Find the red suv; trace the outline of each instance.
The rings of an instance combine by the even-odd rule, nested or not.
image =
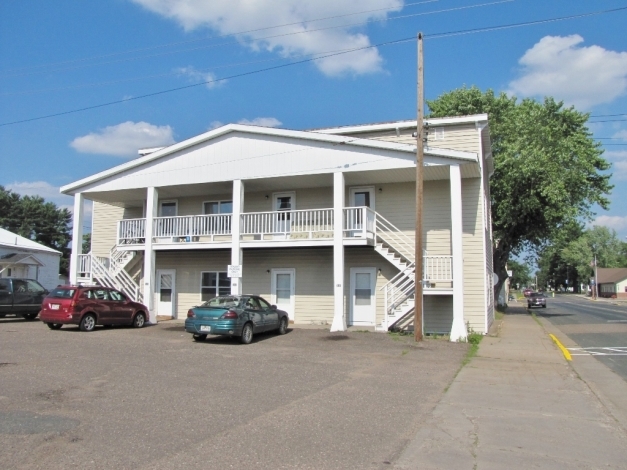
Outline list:
[[[143,327],[148,317],[148,310],[145,305],[129,300],[126,295],[115,289],[97,286],[74,286],[69,285],[56,287],[44,298],[39,316],[40,320],[52,329],[59,329],[65,324],[78,324],[81,331],[92,331],[96,325],[131,325],[137,328]]]

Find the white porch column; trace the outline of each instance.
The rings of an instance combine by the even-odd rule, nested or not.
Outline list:
[[[334,288],[334,315],[332,325],[330,331],[344,331],[347,329],[344,311],[344,273],[345,269],[344,264],[343,227],[343,211],[345,203],[345,182],[343,173],[339,172],[334,173],[334,231],[333,258],[334,278],[333,276]]]
[[[73,223],[72,234],[70,266],[70,284],[76,284],[77,282],[79,266],[79,255],[82,254],[83,233],[84,211],[84,197],[82,193],[78,193],[74,195]]]
[[[244,203],[244,184],[242,180],[233,180],[233,192],[232,196],[233,204],[233,209],[231,225],[232,236],[231,265],[242,265],[243,259],[243,253],[240,246],[241,240],[241,214],[243,213]],[[231,277],[231,295],[240,295],[243,293],[242,286],[242,278]]]
[[[450,337],[450,341],[454,342],[461,341],[465,341],[467,337],[467,329],[464,320],[463,287],[463,251],[462,202],[461,179],[460,165],[450,165],[450,185],[451,207],[451,232],[452,264],[453,286],[453,320]]]
[[[144,269],[143,267],[144,279],[143,300],[149,311],[149,321],[152,325],[157,323],[157,309],[155,303],[155,291],[156,275],[155,271],[156,259],[156,254],[153,248],[153,233],[154,219],[158,214],[158,190],[152,186],[147,189],[145,236]]]

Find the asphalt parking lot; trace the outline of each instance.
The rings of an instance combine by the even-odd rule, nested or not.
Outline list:
[[[0,319],[0,460],[2,468],[56,469],[83,468],[187,468],[276,468],[323,469],[388,468],[421,426],[453,378],[469,346],[431,338],[417,345],[410,337],[365,332],[333,333],[318,329],[292,329],[284,336],[258,335],[250,345],[241,345],[234,339],[210,336],[205,343],[194,343],[180,323],[165,322],[139,330],[128,328],[99,328],[87,334],[72,326],[53,331],[41,323],[7,318]]]

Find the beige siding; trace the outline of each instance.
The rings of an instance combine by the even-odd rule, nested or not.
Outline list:
[[[462,180],[463,239],[464,313],[464,319],[475,332],[485,333],[485,323],[486,307],[485,303],[486,281],[484,277],[486,258],[484,246],[483,221],[481,194],[482,190],[480,178]]]
[[[478,134],[474,124],[460,124],[453,126],[434,126],[429,129],[427,145],[433,148],[446,149],[478,153],[480,149],[480,142]],[[358,133],[352,134],[356,137],[367,139],[387,141],[411,145],[416,145],[416,138],[412,136],[416,129],[403,129],[398,136],[395,130],[378,131],[366,133]],[[443,134],[437,133],[435,129],[443,129]]]
[[[185,318],[188,309],[201,303],[200,284],[202,271],[227,271],[227,267],[230,262],[230,250],[204,250],[202,251],[178,251],[164,252],[160,251],[156,253],[156,269],[176,269],[176,283],[175,306],[176,318]]]
[[[448,296],[441,296],[425,296],[423,306],[424,332],[428,334],[450,334],[453,318],[453,299],[452,295]]]

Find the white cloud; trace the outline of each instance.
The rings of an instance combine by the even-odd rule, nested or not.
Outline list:
[[[212,130],[223,126],[224,124],[223,122],[219,121],[212,121],[209,126],[208,129],[208,130]]]
[[[143,122],[136,122],[128,121],[117,125],[109,126],[84,136],[75,138],[70,144],[77,152],[112,155],[127,157],[136,157],[138,149],[172,145],[174,141],[172,128],[168,126],[158,126]]]
[[[273,117],[258,117],[251,120],[245,119],[238,120],[238,124],[258,126],[267,127],[278,127],[283,123],[277,119]]]
[[[612,165],[613,179],[618,180],[627,180],[627,151],[624,150],[620,151],[608,151],[604,152],[603,157],[611,161]]]
[[[593,221],[591,225],[596,226],[604,226],[615,230],[620,232],[624,229],[627,229],[627,216],[611,216],[603,215],[598,217]]]
[[[365,34],[357,32],[348,24],[386,18],[388,14],[402,9],[404,0],[355,0],[351,1],[321,0],[305,2],[301,0],[281,0],[272,2],[271,8],[266,0],[132,0],[147,9],[175,21],[187,31],[207,27],[221,34],[231,34],[249,31],[238,36],[240,42],[253,50],[265,50],[275,52],[284,57],[293,57],[305,54],[318,54],[324,52],[365,47],[370,45],[370,40]],[[315,65],[327,76],[337,76],[345,74],[363,74],[381,71],[382,59],[377,49],[371,48],[315,61]],[[377,10],[381,10],[322,21],[307,22],[316,19],[346,15],[359,11]],[[300,34],[288,34],[314,30],[335,25],[347,25],[342,27]],[[262,29],[281,24],[290,25],[279,28]]]
[[[176,68],[175,73],[180,75],[187,76],[191,82],[207,82],[206,86],[209,90],[220,86],[227,82],[226,80],[216,81],[216,75],[211,72],[205,72],[197,70],[192,66],[187,67]]]
[[[609,103],[627,91],[627,52],[619,52],[611,51],[595,45],[587,47],[579,46],[585,40],[579,35],[564,36],[547,36],[543,38],[523,55],[519,62],[522,67],[522,76],[509,84],[510,93],[520,96],[551,96],[582,109],[588,109],[598,104]]]
[[[616,132],[612,137],[623,140],[627,140],[627,130],[623,130]]]

